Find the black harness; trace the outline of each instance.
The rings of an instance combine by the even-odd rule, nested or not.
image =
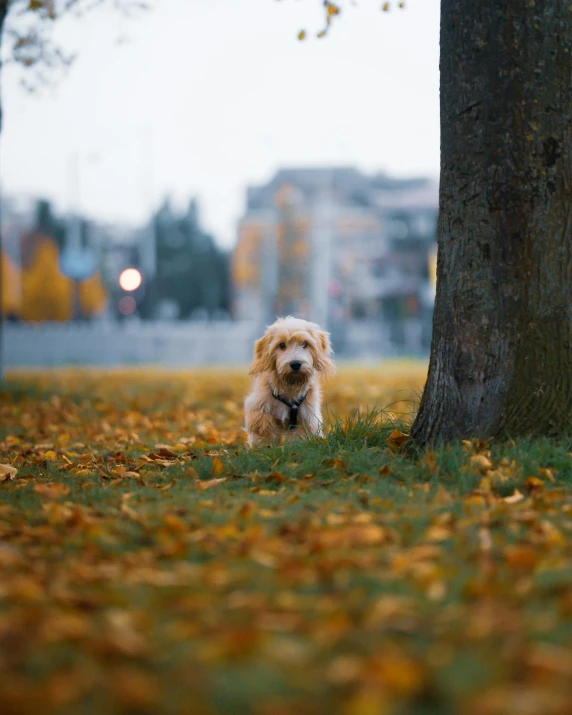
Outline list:
[[[297,400],[291,401],[273,391],[272,387],[270,387],[271,395],[277,400],[281,402],[289,408],[289,430],[292,430],[296,428],[298,423],[298,409],[307,397],[309,391],[305,393],[302,397]]]

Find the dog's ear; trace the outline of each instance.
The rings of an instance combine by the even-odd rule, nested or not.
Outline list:
[[[321,372],[323,377],[327,378],[331,377],[335,374],[336,370],[335,366],[331,358],[333,351],[331,347],[330,338],[328,333],[321,330],[315,332],[317,347],[316,355],[314,362],[315,368]]]
[[[255,343],[253,362],[248,373],[252,376],[255,376],[274,369],[274,363],[270,348],[273,337],[271,333],[267,333]]]

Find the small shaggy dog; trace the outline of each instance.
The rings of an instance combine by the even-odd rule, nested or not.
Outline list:
[[[315,434],[320,432],[322,420],[321,409],[321,380],[334,374],[335,367],[330,357],[332,353],[328,334],[322,330],[314,323],[288,316],[277,320],[255,344],[254,361],[249,372],[255,379],[252,391],[245,400],[245,422],[249,445],[254,446],[280,441],[282,437],[295,438],[305,433]]]

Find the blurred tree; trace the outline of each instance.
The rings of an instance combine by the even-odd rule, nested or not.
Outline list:
[[[142,317],[151,317],[156,313],[158,306],[165,302],[175,303],[178,308],[178,318],[187,319],[200,310],[206,315],[212,315],[218,311],[228,312],[230,305],[230,283],[228,259],[218,248],[213,238],[201,228],[197,201],[193,198],[185,215],[179,216],[175,214],[168,199],[154,216],[155,232],[157,239],[157,270],[141,307]]]
[[[97,316],[104,312],[108,304],[108,295],[101,276],[99,271],[86,280],[81,282],[79,286],[80,303],[82,316],[86,318],[92,318]]]
[[[8,320],[20,317],[20,270],[13,262],[8,255],[4,254],[1,258],[0,267],[2,274],[0,278],[1,293],[0,300],[2,304],[2,311]]]
[[[35,232],[50,237],[55,243],[60,251],[65,244],[66,232],[65,223],[56,217],[54,213],[50,202],[46,200],[40,200],[36,203]]]
[[[58,321],[63,322],[71,319],[73,311],[73,282],[62,274],[59,268],[59,254],[57,246],[51,238],[36,235],[27,237],[27,243],[33,243],[32,253],[33,257],[31,264],[22,270],[22,296],[21,315],[24,320],[33,321]]]

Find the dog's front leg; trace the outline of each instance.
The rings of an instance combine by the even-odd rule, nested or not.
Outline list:
[[[322,432],[322,418],[321,411],[315,405],[312,409],[308,408],[303,412],[302,426],[306,433],[313,435],[321,436]]]
[[[246,430],[248,434],[248,443],[250,447],[261,446],[280,441],[283,432],[275,417],[268,413],[258,410],[254,410],[247,414],[246,423]]]

